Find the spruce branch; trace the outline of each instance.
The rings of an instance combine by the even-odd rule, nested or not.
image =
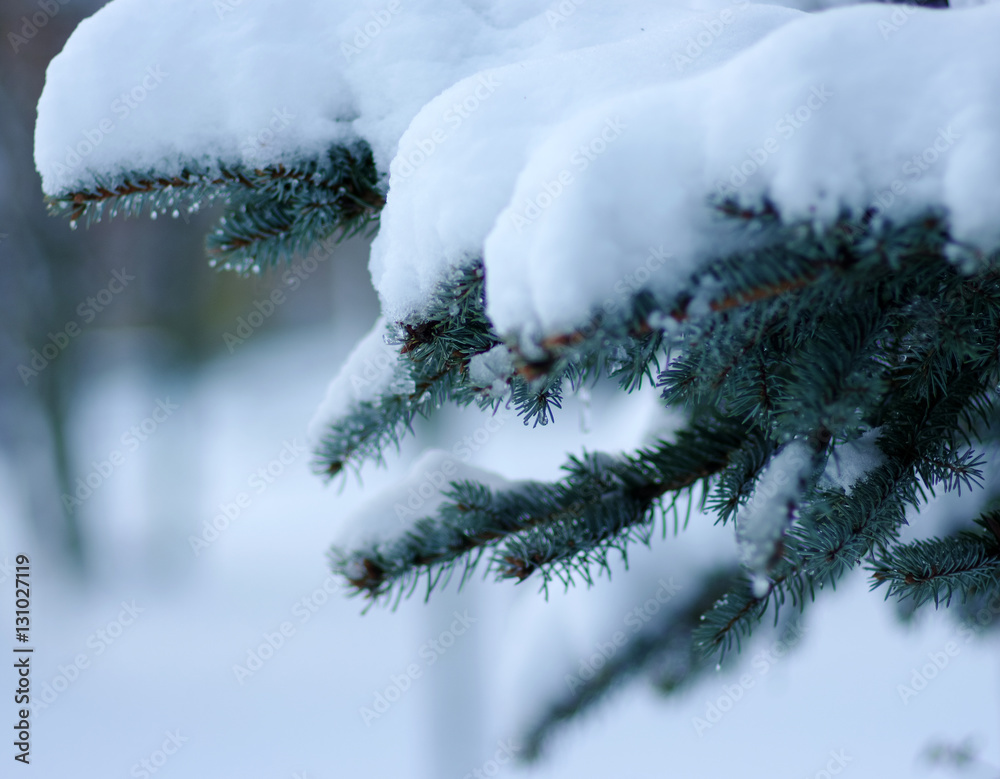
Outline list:
[[[189,164],[176,174],[165,176],[153,171],[129,171],[114,177],[96,175],[88,185],[46,198],[50,213],[69,216],[73,227],[82,218],[88,226],[106,216],[136,216],[146,211],[154,218],[161,213],[179,216],[182,210],[192,212],[217,200],[226,205],[216,229],[206,237],[206,250],[215,265],[243,272],[273,265],[334,235],[342,238],[373,229],[384,204],[384,191],[367,144],[357,142],[351,145],[334,147],[323,157],[290,165],[276,164],[256,168],[245,164],[210,166]]]
[[[488,351],[501,343],[490,328],[483,306],[483,268],[478,264],[457,271],[441,285],[432,305],[419,322],[398,322],[387,327],[386,340],[399,346],[399,356],[392,370],[398,375],[389,392],[375,398],[358,402],[345,414],[329,423],[315,454],[315,469],[329,476],[337,475],[347,464],[358,464],[367,459],[382,460],[385,449],[398,444],[418,416],[428,416],[449,399],[463,406],[475,402],[497,409],[497,402],[484,396],[467,381],[468,362],[471,357]]]
[[[944,391],[932,398],[929,407],[904,396],[884,410],[885,431],[878,441],[888,460],[870,473],[849,494],[819,490],[787,537],[782,561],[774,567],[765,593],[756,595],[748,581],[739,584],[706,615],[694,638],[703,652],[725,652],[750,633],[773,603],[775,615],[788,598],[799,609],[815,597],[815,588],[829,581],[832,585],[873,551],[889,549],[905,519],[905,505],[918,506],[923,498],[919,463],[933,452],[938,452],[959,434],[959,425],[969,406],[976,406],[995,383],[997,364],[986,377],[976,376],[960,368],[954,371]]]
[[[975,520],[978,530],[965,530],[952,537],[923,540],[890,548],[868,567],[872,572],[872,590],[887,584],[886,599],[893,595],[899,600],[912,599],[916,608],[932,600],[937,608],[942,602],[949,606],[954,595],[958,594],[963,602],[976,595],[989,595],[1000,591],[1000,512],[992,511]]]
[[[419,519],[401,537],[357,550],[332,550],[333,567],[355,590],[377,599],[397,584],[402,591],[413,587],[426,574],[429,590],[457,564],[464,563],[463,580],[479,561],[484,547],[500,546],[487,565],[500,578],[524,579],[540,570],[545,586],[554,574],[567,579],[574,571],[590,579],[589,565],[607,566],[607,551],[616,547],[623,551],[637,525],[650,526],[656,505],[665,495],[687,490],[721,470],[743,439],[743,426],[723,418],[702,421],[677,435],[675,443],[662,442],[626,458],[589,453],[566,464],[567,477],[556,483],[527,482],[504,491],[464,482],[454,483],[434,516]]]
[[[497,409],[504,400],[471,383],[468,372],[470,359],[505,343],[486,317],[484,299],[484,269],[480,260],[455,270],[439,284],[428,305],[418,318],[395,323],[387,332],[387,340],[400,346],[399,380],[392,385],[408,387],[404,392],[394,389],[374,399],[358,403],[340,419],[331,420],[316,453],[316,471],[329,475],[338,474],[345,465],[373,459],[380,462],[384,448],[398,444],[417,416],[428,417],[446,402]],[[613,337],[599,329],[555,347],[542,362],[530,362],[512,346],[513,369],[506,379],[510,392],[506,400],[527,425],[545,425],[555,420],[555,411],[561,408],[565,381],[575,388],[606,374],[630,391],[640,388],[645,378],[652,379],[662,342],[661,333],[647,329],[640,335],[634,335],[630,327],[616,332],[613,349],[607,349]],[[570,344],[577,347],[565,353],[558,351]]]

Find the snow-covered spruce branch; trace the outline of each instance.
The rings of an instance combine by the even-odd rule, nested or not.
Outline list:
[[[948,606],[956,593],[964,603],[973,595],[990,597],[1000,591],[1000,512],[992,511],[975,520],[979,528],[975,531],[962,531],[953,537],[922,540],[891,548],[878,557],[869,568],[872,572],[872,590],[887,584],[886,598],[895,597],[900,600],[912,598],[915,608],[932,600],[936,607],[943,603]]]
[[[358,347],[328,391],[327,400],[313,422],[318,443],[315,455],[316,470],[329,476],[339,474],[347,464],[359,465],[366,459],[382,460],[384,449],[397,444],[418,415],[427,416],[449,399],[463,405],[477,401],[495,407],[496,397],[492,387],[475,386],[469,375],[470,362],[474,356],[487,354],[501,345],[486,320],[483,305],[483,273],[480,264],[455,272],[443,285],[419,323],[378,323],[369,338]],[[504,391],[507,383],[500,376]]]
[[[847,489],[832,490],[821,481],[802,502],[801,516],[785,537],[782,559],[770,570],[768,589],[762,593],[744,579],[706,614],[694,637],[701,652],[723,654],[751,632],[773,602],[776,610],[788,599],[801,609],[815,594],[815,587],[827,582],[833,584],[873,551],[890,549],[905,518],[906,505],[917,507],[926,499],[923,488],[935,485],[925,482],[919,465],[924,459],[936,457],[951,446],[951,439],[962,439],[970,419],[981,420],[999,373],[996,356],[984,375],[978,376],[961,367],[952,371],[945,388],[929,399],[899,398],[882,410],[879,444],[884,460]],[[967,486],[980,475],[972,468],[961,481]],[[944,478],[939,483],[946,488],[956,487],[960,482]],[[993,333],[994,353],[998,344],[997,333]]]
[[[636,329],[637,314],[602,327],[598,319],[584,332],[573,334],[572,348],[559,351],[553,343],[543,359],[530,360],[505,345],[486,317],[484,302],[484,268],[478,260],[450,274],[438,287],[421,316],[413,320],[378,325],[369,344],[360,346],[328,390],[328,399],[314,419],[317,471],[333,476],[349,464],[359,465],[367,459],[380,460],[385,447],[398,444],[417,416],[428,416],[446,402],[496,408],[505,398],[527,424],[548,424],[560,406],[564,380],[579,385],[607,372],[625,389],[637,389],[645,378],[652,382],[662,348],[662,334],[647,327]],[[640,295],[627,301],[636,309],[649,303],[648,296]],[[397,352],[391,355],[385,344],[392,344]]]
[[[191,212],[220,200],[226,208],[215,229],[206,238],[206,249],[213,263],[242,272],[277,264],[335,234],[345,238],[374,227],[384,203],[384,189],[375,170],[370,148],[361,141],[349,147],[335,145],[324,158],[286,165],[278,163],[256,167],[244,163],[209,167],[190,164],[171,176],[153,171],[123,173],[112,176],[95,176],[89,184],[45,198],[51,213],[70,217],[72,227],[81,219],[88,225],[106,216],[150,214],[154,218],[159,214],[179,216],[183,210]]]
[[[471,482],[454,483],[434,516],[421,518],[397,537],[381,540],[362,549],[332,550],[334,568],[355,590],[375,599],[398,585],[401,591],[414,588],[423,573],[428,579],[428,592],[455,566],[464,562],[463,580],[479,561],[485,548],[498,546],[488,565],[499,577],[521,580],[540,570],[546,583],[552,575],[568,576],[577,571],[589,579],[589,564],[606,565],[607,552],[616,546],[623,550],[636,528],[644,526],[648,529],[660,500],[671,493],[678,494],[721,471],[742,442],[744,427],[727,419],[703,420],[678,434],[675,443],[662,443],[625,458],[594,454],[572,459],[565,467],[569,474],[557,484],[530,482],[499,491]]]
[[[773,410],[770,395],[778,395],[780,378],[764,353],[778,351],[775,338],[796,334],[800,319],[842,304],[841,294],[858,280],[872,279],[873,286],[893,272],[886,262],[861,262],[860,244],[877,239],[871,227],[845,220],[827,232],[818,232],[808,225],[781,226],[767,202],[760,209],[735,212],[721,203],[719,213],[760,237],[769,231],[768,247],[724,258],[692,277],[690,290],[654,295],[649,289],[633,289],[595,309],[587,324],[569,332],[553,333],[535,343],[508,342],[510,359],[487,388],[469,370],[470,362],[505,343],[489,324],[484,305],[484,267],[477,260],[453,272],[436,287],[420,317],[386,326],[385,338],[409,359],[389,360],[373,353],[346,366],[337,382],[364,382],[367,388],[348,407],[336,402],[337,414],[322,408],[317,415],[317,471],[333,475],[347,463],[379,458],[385,446],[397,443],[417,415],[427,416],[444,403],[496,405],[508,384],[511,403],[528,424],[551,421],[560,403],[565,380],[576,386],[607,374],[630,392],[655,375],[666,342],[681,354],[660,377],[670,402],[683,403],[714,392],[731,375],[745,374],[749,361],[760,391],[730,398],[734,414]],[[843,356],[822,340],[801,360],[813,375],[830,381],[842,376],[832,365],[818,365],[815,356],[827,361],[853,359],[859,345]],[[912,239],[913,227],[879,233],[878,239],[890,243]],[[371,365],[380,359],[377,371],[393,373],[391,380],[358,375],[359,364]],[[696,317],[695,310],[706,307],[695,295],[706,298],[708,311]],[[921,220],[920,235],[927,233],[926,221]],[[868,306],[875,315],[882,310],[876,305]],[[865,347],[874,348],[870,332]],[[858,398],[844,398],[846,407]]]
[[[897,345],[893,332],[907,332],[914,327],[914,314],[947,318],[952,326],[964,319],[975,319],[977,328],[983,327],[983,302],[996,294],[996,282],[990,273],[971,278],[958,273],[941,255],[946,240],[937,223],[923,221],[915,234],[912,226],[895,233],[895,242],[923,259],[922,269],[892,272],[882,258],[857,258],[831,266],[839,277],[856,273],[850,278],[784,292],[778,302],[755,298],[746,308],[782,306],[783,311],[766,346],[759,346],[753,370],[741,376],[730,357],[727,374],[746,383],[712,388],[711,397],[720,407],[754,411],[753,403],[740,402],[741,393],[754,398],[767,394],[768,413],[759,418],[769,423],[769,435],[818,437],[817,453],[832,439],[845,440],[870,424],[858,409],[876,409],[888,386],[898,398],[913,392],[918,401],[926,399],[928,371],[947,369],[955,355],[942,359],[942,346],[928,354],[930,366],[913,375],[911,366],[923,356],[909,341]],[[499,559],[511,576],[529,575],[539,564],[550,567],[574,541],[572,534],[582,534],[583,549],[633,524],[632,519],[642,513],[626,501],[613,500],[592,515],[601,519],[593,527],[582,521],[571,527],[555,525],[516,536]],[[864,285],[865,280],[882,289],[876,306],[863,295],[853,304],[854,317],[843,317],[844,287]],[[965,357],[977,361],[996,352],[989,338],[955,340]],[[805,339],[786,322],[790,308],[812,311],[812,339]],[[743,473],[738,493],[716,497],[732,511],[749,497],[748,482],[752,474]],[[842,254],[845,234],[853,241],[871,238],[865,231],[840,231],[835,238],[835,252]],[[927,481],[937,480],[924,466],[928,463],[942,473],[934,458],[916,461]],[[906,360],[881,357],[902,350],[912,361],[905,371],[896,370]],[[606,547],[597,543],[595,563],[601,564]],[[728,328],[729,333],[745,334],[749,327]],[[761,374],[773,389],[761,392]],[[729,310],[719,316],[731,318],[742,312]],[[435,339],[424,339],[418,348],[434,343]],[[578,552],[582,563],[589,562],[585,552]],[[739,351],[745,355],[752,350],[743,345]],[[957,473],[952,466],[943,475]],[[924,306],[913,306],[919,298]],[[759,273],[750,282],[757,284]]]
[[[317,420],[324,428],[317,454],[318,470],[334,475],[347,463],[378,457],[386,444],[396,443],[417,415],[428,415],[445,402],[496,404],[508,384],[511,403],[528,423],[549,422],[560,403],[564,380],[577,385],[608,374],[629,391],[656,372],[665,342],[680,354],[660,376],[668,402],[680,404],[721,397],[735,414],[783,415],[801,429],[805,412],[817,427],[821,419],[842,435],[844,424],[858,421],[855,410],[883,390],[884,366],[876,365],[901,317],[888,318],[885,305],[894,297],[912,308],[911,296],[930,290],[939,279],[927,279],[926,262],[936,255],[946,281],[968,281],[941,256],[948,240],[940,221],[924,218],[901,227],[874,228],[867,218],[858,223],[847,218],[822,233],[805,224],[781,226],[767,202],[759,210],[734,213],[720,205],[720,212],[761,236],[770,232],[766,247],[721,259],[690,280],[690,291],[657,296],[646,290],[634,291],[624,300],[596,310],[586,325],[573,331],[549,335],[536,344],[509,343],[510,361],[486,388],[469,373],[470,362],[504,343],[487,320],[483,301],[484,269],[479,260],[455,271],[439,285],[419,318],[389,326],[386,337],[409,359],[394,362],[395,378],[385,393],[368,392],[338,415],[318,413]],[[817,331],[779,371],[772,355],[790,352],[789,339],[802,342],[801,324]],[[833,409],[828,399],[839,391],[836,385],[852,387]],[[847,298],[857,305],[855,317],[838,316]],[[900,271],[899,264],[919,259],[925,264],[918,270]],[[873,242],[885,248],[881,254],[868,251]],[[816,398],[808,410],[802,401]],[[924,288],[909,284],[919,278]]]

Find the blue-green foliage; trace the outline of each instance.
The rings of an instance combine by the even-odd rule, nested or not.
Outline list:
[[[597,677],[554,704],[538,723],[529,751],[535,753],[552,726],[595,701],[618,679],[667,657],[673,672],[662,674],[664,690],[677,688],[747,637],[786,603],[802,609],[825,587],[865,561],[875,586],[911,604],[980,604],[1000,591],[1000,514],[984,513],[976,530],[902,545],[898,539],[907,515],[936,491],[979,487],[984,466],[998,438],[995,400],[1000,373],[1000,273],[998,263],[950,239],[946,219],[933,212],[900,225],[879,220],[874,213],[846,215],[832,227],[785,223],[767,201],[754,210],[726,201],[715,203],[721,220],[743,232],[743,249],[710,262],[667,294],[641,290],[613,313],[597,308],[587,325],[526,344],[494,332],[484,309],[484,264],[473,256],[440,285],[418,318],[389,324],[387,336],[400,347],[392,391],[356,404],[328,427],[316,454],[317,469],[328,476],[382,455],[412,428],[412,420],[450,402],[496,411],[504,401],[533,426],[555,421],[564,392],[609,377],[628,393],[649,382],[659,386],[664,404],[683,410],[690,423],[673,438],[621,457],[592,452],[569,457],[563,478],[554,483],[526,482],[502,490],[467,481],[451,484],[439,506],[395,538],[331,553],[332,565],[354,591],[375,600],[399,599],[425,581],[427,595],[461,569],[461,582],[480,564],[501,580],[589,581],[635,541],[650,543],[657,520],[676,531],[697,503],[725,533],[756,494],[762,475],[780,447],[792,440],[807,442],[819,465],[848,451],[845,446],[874,431],[881,459],[850,485],[812,478],[788,511],[792,519],[761,581],[737,571],[708,572],[669,619],[648,630]],[[52,211],[90,222],[106,213],[160,211],[222,199],[227,211],[207,243],[210,256],[239,271],[277,263],[333,234],[349,234],[376,225],[385,191],[366,146],[334,148],[325,158],[291,167],[188,169],[172,177],[137,172],[50,199]],[[505,399],[470,382],[470,360],[503,344],[513,357]]]

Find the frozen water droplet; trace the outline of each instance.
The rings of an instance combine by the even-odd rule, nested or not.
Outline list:
[[[717,663],[716,667],[715,668],[716,671],[721,671],[721,663]]]
[[[174,209],[171,214],[172,218],[177,219],[180,215],[180,213],[178,209]]]
[[[150,214],[150,218],[155,221],[158,217],[158,214],[156,210],[152,210]]]
[[[78,223],[76,219],[70,221],[69,226],[71,230],[76,230],[78,227]]]

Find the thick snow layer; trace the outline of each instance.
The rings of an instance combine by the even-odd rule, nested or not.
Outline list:
[[[767,195],[786,220],[803,219],[829,223],[845,209],[857,214],[874,207],[889,221],[903,222],[931,208],[947,212],[954,237],[989,252],[1000,244],[1000,82],[1000,6],[945,12],[914,10],[901,26],[890,23],[891,8],[864,5],[816,15],[791,23],[727,63],[700,76],[598,102],[553,131],[521,170],[514,195],[497,217],[485,243],[488,313],[500,332],[561,331],[585,321],[615,286],[632,274],[651,248],[663,244],[673,257],[653,274],[651,286],[675,290],[700,260],[731,247],[705,197],[713,193],[728,194],[750,204]],[[573,164],[583,154],[587,166]]]
[[[570,127],[587,131],[579,141],[565,146],[563,126],[570,118],[634,89],[675,81],[723,62],[776,28],[800,16],[798,12],[740,1],[709,14],[674,10],[672,16],[623,40],[544,58],[533,59],[479,73],[452,86],[422,108],[400,141],[398,153],[391,165],[390,189],[371,259],[372,276],[388,315],[398,319],[415,316],[448,270],[470,257],[482,256],[485,241],[488,273],[496,273],[503,281],[487,280],[491,312],[512,297],[525,298],[532,271],[543,272],[546,259],[515,257],[515,247],[496,252],[486,238],[503,232],[505,219],[514,219],[517,234],[541,216],[546,203],[582,187],[585,197],[602,199],[605,209],[613,197],[624,211],[649,192],[632,191],[624,178],[611,190],[593,190],[587,173],[597,147],[626,141],[630,128],[617,111],[598,116],[592,125],[575,120]],[[572,296],[578,292],[575,277],[601,276],[598,268],[587,265],[587,272],[560,279],[558,286]],[[564,231],[591,234],[607,222],[603,214],[594,225],[563,225]],[[650,128],[663,143],[665,128],[677,126],[679,114]],[[528,178],[532,166],[544,168],[544,179]],[[578,238],[560,234],[555,241],[570,240],[576,247]],[[597,240],[606,245],[611,236],[602,234]],[[660,153],[647,146],[644,154]]]
[[[321,154],[334,143],[361,136],[371,143],[380,169],[387,169],[401,134],[422,106],[444,89],[481,70],[544,55],[632,37],[648,25],[659,27],[678,16],[677,6],[646,0],[622,5],[606,0],[570,5],[570,14],[532,2],[453,0],[214,0],[114,0],[81,24],[49,67],[36,126],[36,161],[46,193],[55,194],[91,181],[93,176],[147,168],[173,174],[189,163],[243,162],[256,165]]]

